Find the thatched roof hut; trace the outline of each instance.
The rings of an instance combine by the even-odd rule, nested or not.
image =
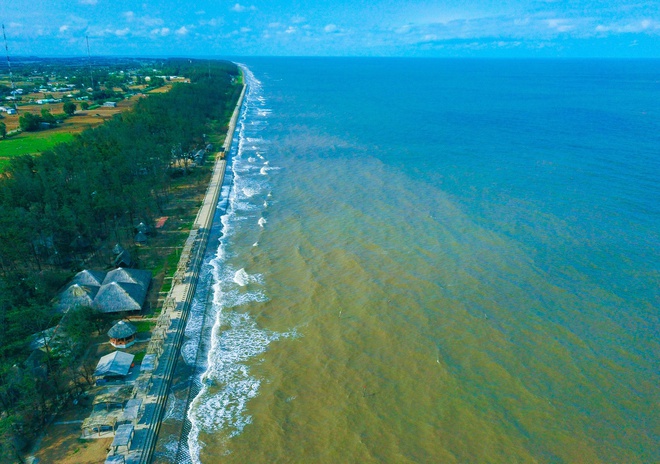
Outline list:
[[[94,287],[92,286],[100,287],[107,273],[102,271],[84,270],[76,274],[72,280],[70,284],[77,284],[83,286]]]
[[[84,270],[76,275],[69,286],[59,295],[55,302],[55,308],[64,313],[73,307],[90,306],[106,313],[128,311],[139,311],[143,305],[151,279],[151,271],[119,268],[109,272]]]
[[[113,261],[113,264],[115,267],[130,266],[133,264],[131,256],[129,252],[125,250],[122,250],[116,257]]]
[[[139,311],[142,308],[151,279],[151,272],[140,270],[119,268],[107,273],[102,286],[94,300],[94,307],[103,312]]]
[[[98,310],[106,313],[128,311],[140,311],[147,291],[141,286],[137,284],[110,282],[102,286],[94,300],[93,306]]]
[[[148,239],[147,235],[144,233],[140,231],[135,235],[134,240],[137,244],[142,245],[146,243]]]
[[[132,323],[121,320],[114,325],[108,332],[108,336],[115,338],[124,338],[128,337],[137,333],[137,329]]]
[[[149,271],[133,269],[118,268],[109,272],[108,272],[102,284],[106,284],[111,282],[124,283],[138,284],[146,289],[151,281],[151,272]]]
[[[128,322],[121,320],[108,331],[108,335],[110,338],[110,342],[114,347],[121,348],[125,348],[131,346],[135,341],[135,336],[137,332],[137,328],[135,326]]]
[[[99,290],[100,286],[81,285],[77,283],[73,283],[62,292],[58,297],[55,306],[56,310],[64,313],[76,307],[91,306],[95,297]]]

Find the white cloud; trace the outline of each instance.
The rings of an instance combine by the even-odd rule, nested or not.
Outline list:
[[[337,31],[338,29],[336,25],[334,24],[329,24],[324,27],[324,31],[327,33],[332,33]]]
[[[554,29],[558,32],[567,32],[575,28],[571,21],[567,19],[560,19],[555,18],[555,19],[547,19],[547,25],[550,29]]]
[[[151,33],[154,36],[166,36],[170,34],[170,29],[166,27],[162,27],[164,28],[157,28],[152,30]]]
[[[69,30],[69,26],[68,25],[64,25],[60,27],[59,30],[60,33],[63,33]]]
[[[285,31],[286,34],[291,34],[295,33],[297,29],[295,27],[291,26],[289,26]]]
[[[116,36],[121,37],[128,35],[130,32],[130,30],[127,26],[126,28],[120,29],[115,30],[114,33]]]
[[[306,22],[306,18],[305,18],[301,16],[297,15],[293,17],[292,16],[291,22],[294,24],[300,24]]]
[[[251,11],[255,11],[257,7],[253,6],[245,6],[238,3],[236,3],[231,9],[232,11],[242,13],[240,12]]]
[[[185,26],[180,27],[182,28],[177,29],[175,33],[178,35],[183,36],[188,34],[189,33],[189,29]]]
[[[224,23],[224,19],[222,18],[212,18],[209,20],[200,20],[199,23],[202,26],[209,26],[214,27],[225,24]]]
[[[412,27],[409,23],[398,28],[394,31],[397,34],[406,34],[410,32]]]
[[[655,33],[660,32],[660,22],[648,19],[643,19],[630,22],[605,25],[604,24],[600,24],[595,27],[595,31],[599,33]]]
[[[146,16],[139,19],[144,25],[150,27],[163,25],[164,21],[160,18],[156,18],[148,16]]]
[[[133,11],[127,11],[123,13],[124,18],[129,22],[131,22],[135,19],[135,15]]]
[[[98,2],[98,0],[79,0],[79,3],[85,5],[96,5]]]
[[[205,13],[205,11],[203,10],[199,10],[194,13],[197,15],[204,15]]]
[[[240,30],[240,32],[245,33],[251,32],[252,29],[248,27],[242,27]]]

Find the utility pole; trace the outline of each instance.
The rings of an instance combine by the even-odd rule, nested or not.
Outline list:
[[[94,89],[93,82],[93,78],[91,61],[91,57],[88,37],[86,34],[86,39],[88,55],[88,62],[90,74],[90,88]]]
[[[2,28],[5,47],[8,70],[9,74],[11,87],[12,91],[12,95],[15,99],[16,95],[15,92],[15,88],[13,80],[13,76],[12,74],[8,48],[6,36],[5,32],[5,28],[4,24],[2,24]],[[15,100],[14,101],[14,108],[18,113],[17,106]]]

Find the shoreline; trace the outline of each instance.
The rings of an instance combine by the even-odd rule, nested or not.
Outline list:
[[[170,291],[164,301],[161,314],[153,331],[152,341],[147,350],[147,354],[153,354],[155,368],[151,371],[142,372],[136,381],[133,393],[134,398],[142,399],[143,416],[135,426],[133,439],[130,448],[123,452],[112,452],[107,456],[122,455],[127,463],[147,463],[151,462],[158,438],[168,399],[184,336],[184,332],[192,301],[197,286],[200,269],[208,242],[209,234],[223,182],[227,163],[226,156],[231,146],[247,87],[244,81],[242,90],[231,118],[221,152],[218,152],[213,171],[203,202],[199,209],[188,237],[183,247]]]

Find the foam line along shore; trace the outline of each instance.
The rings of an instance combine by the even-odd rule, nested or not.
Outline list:
[[[245,94],[245,84],[237,103],[229,125],[222,152],[217,154],[212,177],[188,238],[183,247],[171,290],[164,302],[162,311],[152,335],[152,339],[146,353],[153,355],[155,368],[141,373],[134,386],[134,397],[141,399],[144,410],[143,418],[134,430],[133,444],[124,456],[125,463],[147,463],[151,461],[165,411],[173,376],[180,350],[186,324],[195,292],[213,218],[223,182],[227,163],[220,153],[226,153],[231,144]]]

